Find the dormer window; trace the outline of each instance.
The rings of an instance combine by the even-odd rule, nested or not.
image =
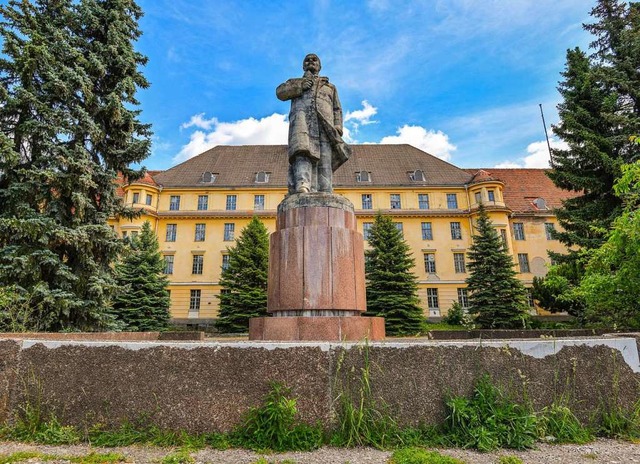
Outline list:
[[[370,172],[365,171],[361,171],[356,173],[356,181],[359,182],[371,182],[371,177]]]
[[[422,182],[426,181],[426,179],[422,170],[414,170],[416,171],[412,171],[408,172],[408,175],[411,181],[418,182]]]
[[[217,175],[217,174],[210,172],[204,172],[201,177],[200,182],[201,183],[214,183],[216,179]]]
[[[534,199],[533,202],[532,202],[535,207],[540,210],[547,210],[548,208],[545,200],[544,199],[539,197],[539,198]]]
[[[270,173],[263,171],[261,171],[256,173],[255,182],[258,183],[268,183],[269,181],[269,177]]]

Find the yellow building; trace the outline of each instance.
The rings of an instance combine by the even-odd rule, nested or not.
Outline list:
[[[473,222],[480,200],[484,204],[512,254],[518,275],[526,287],[531,287],[533,277],[544,275],[549,264],[547,250],[563,252],[565,247],[550,236],[550,230],[559,227],[553,212],[569,194],[556,188],[541,169],[461,169],[409,145],[354,145],[352,158],[334,174],[334,193],[347,197],[354,205],[359,229],[366,236],[378,211],[392,216],[413,251],[419,283],[419,294],[426,317],[444,316],[455,301],[467,306],[466,280],[466,253],[471,244]],[[136,235],[145,221],[150,221],[158,237],[170,283],[172,316],[175,323],[207,325],[217,316],[220,273],[227,257],[227,249],[254,215],[260,217],[270,232],[275,230],[276,208],[287,192],[286,177],[288,167],[286,146],[219,146],[166,171],[150,171],[142,180],[122,185],[120,192],[127,204],[142,210],[140,218],[114,220],[113,225],[121,236]],[[537,311],[531,299],[532,312]]]

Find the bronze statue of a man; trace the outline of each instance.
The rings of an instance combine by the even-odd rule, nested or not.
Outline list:
[[[319,76],[321,65],[320,59],[314,54],[308,54],[303,61],[304,74],[302,78],[292,78],[277,87],[276,94],[281,101],[290,100],[288,154],[289,160],[288,185],[289,193],[333,192],[332,173],[350,157],[350,147],[342,141],[343,125],[342,110],[336,87],[329,83],[328,78]]]

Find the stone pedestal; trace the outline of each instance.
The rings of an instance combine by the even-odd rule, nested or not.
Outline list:
[[[379,340],[384,338],[384,318],[360,317],[366,309],[363,236],[357,231],[353,206],[346,198],[337,195],[320,193],[289,195],[278,207],[276,230],[270,237],[270,253],[268,287],[268,310],[273,317],[251,319],[249,335],[250,340],[358,340],[362,339]]]

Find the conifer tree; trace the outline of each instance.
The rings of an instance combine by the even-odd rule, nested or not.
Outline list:
[[[468,261],[469,276],[466,280],[469,293],[469,313],[475,316],[476,323],[482,328],[522,328],[527,323],[526,289],[516,277],[513,260],[505,248],[503,241],[494,227],[484,207],[480,204],[476,224],[476,233],[473,237],[473,242],[468,253]]]
[[[159,244],[149,222],[145,221],[138,236],[132,238],[129,249],[125,253],[124,257],[116,267],[116,278],[118,286],[121,290],[114,299],[112,313],[123,331],[158,331],[168,328],[170,316],[169,310],[170,304],[169,293],[167,289],[169,281],[164,273],[164,260],[159,250]]]
[[[578,197],[566,201],[556,213],[564,231],[557,234],[558,239],[567,246],[577,245],[583,249],[597,248],[602,244],[613,221],[622,211],[621,200],[613,194],[613,186],[620,173],[620,166],[640,157],[640,148],[629,137],[640,132],[640,2],[628,3],[617,0],[599,0],[591,12],[596,21],[583,27],[595,36],[591,46],[593,53],[590,57],[578,48],[568,51],[566,69],[559,87],[563,102],[558,106],[560,123],[553,128],[555,134],[568,144],[568,149],[553,149],[552,154],[550,177],[558,187],[581,193]],[[554,255],[557,261],[574,261],[580,258],[579,252],[570,252],[568,256]]]
[[[234,246],[228,249],[228,265],[221,273],[220,284],[223,290],[219,296],[220,300],[219,316],[216,322],[216,329],[224,333],[239,333],[248,331],[249,319],[253,317],[267,316],[267,291],[269,248],[269,237],[267,229],[257,217],[253,217],[250,223],[243,229]]]
[[[114,183],[118,170],[132,178],[142,173],[129,170],[129,164],[140,162],[149,154],[149,128],[139,123],[134,95],[137,89],[147,85],[137,68],[145,59],[133,51],[133,43],[140,34],[136,23],[141,13],[133,0],[83,0],[79,1],[11,0],[0,7],[2,48],[0,63],[0,224],[0,285],[14,285],[17,293],[38,307],[32,326],[47,330],[108,328],[111,321],[107,310],[115,285],[112,265],[121,249],[121,243],[106,223],[109,216],[126,213],[115,194]]]
[[[370,249],[365,252],[366,260],[366,277],[367,315],[384,317],[386,333],[390,335],[417,334],[423,329],[425,320],[422,310],[419,305],[417,278],[413,271],[415,264],[408,245],[390,217],[378,213],[371,228],[369,238]]]

